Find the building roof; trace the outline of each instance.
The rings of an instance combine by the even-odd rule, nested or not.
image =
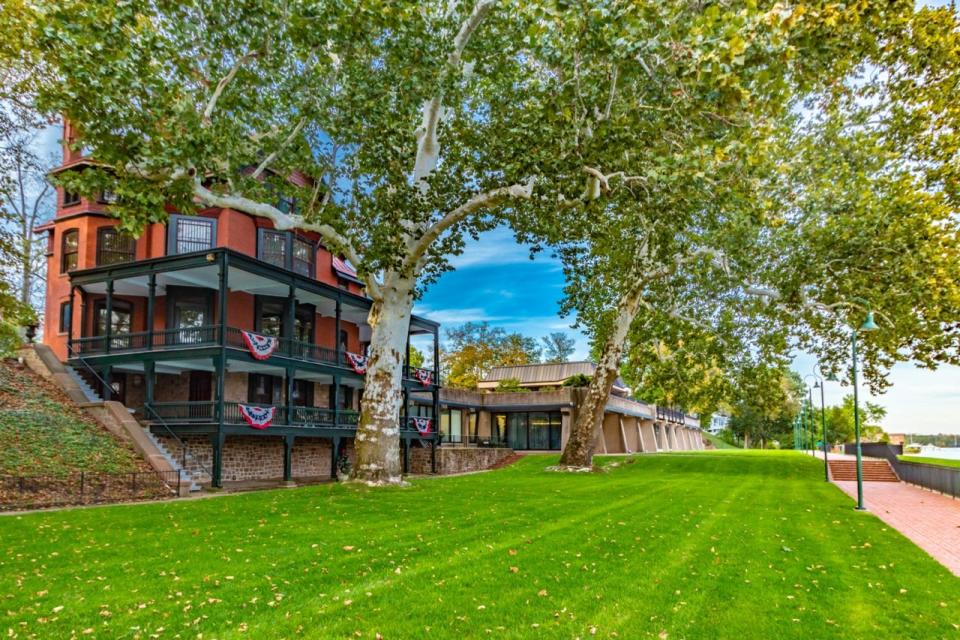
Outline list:
[[[495,367],[490,370],[485,379],[478,384],[479,388],[484,389],[495,388],[500,381],[508,379],[517,379],[521,386],[528,387],[555,386],[562,385],[564,381],[573,376],[581,374],[592,377],[596,369],[596,365],[589,361],[577,361],[560,363],[540,363],[521,365]],[[628,393],[629,389],[622,379],[618,377],[613,386],[619,391]]]

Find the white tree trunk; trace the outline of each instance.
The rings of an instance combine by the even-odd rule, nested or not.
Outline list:
[[[402,369],[413,304],[413,283],[408,280],[393,281],[385,279],[382,288],[382,297],[374,301],[367,319],[372,328],[369,357],[367,363],[360,417],[355,439],[356,459],[349,480],[373,486],[402,484],[399,439],[399,419],[402,400]]]
[[[600,359],[584,398],[578,409],[576,421],[573,426],[560,460],[559,469],[577,471],[592,468],[592,461],[596,442],[601,433],[606,402],[619,373],[620,357],[630,328],[639,310],[641,298],[641,290],[638,286],[624,294],[618,307],[615,322],[610,335],[604,344]]]

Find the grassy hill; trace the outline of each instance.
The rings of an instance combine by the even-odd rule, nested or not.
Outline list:
[[[114,472],[139,471],[145,469],[142,459],[129,447],[75,406],[57,386],[12,359],[0,360],[0,468],[0,475],[64,475],[75,471]]]
[[[707,432],[703,432],[704,438],[712,444],[714,448],[719,449],[738,449],[740,448],[725,441],[718,437],[711,434]]]
[[[917,639],[956,638],[960,615],[960,580],[872,514],[854,511],[852,500],[823,478],[821,463],[793,452],[736,450],[602,459],[607,473],[556,474],[544,470],[557,456],[528,456],[503,470],[455,477],[414,479],[409,488],[372,490],[351,485],[330,484],[196,500],[30,514],[1,521],[0,593],[4,594],[4,624],[19,637],[286,639],[511,638],[698,640]]]

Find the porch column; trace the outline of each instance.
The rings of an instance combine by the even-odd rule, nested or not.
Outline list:
[[[228,279],[229,257],[226,253],[222,253],[220,257],[218,277],[218,305],[219,343],[221,347],[225,347],[227,342],[227,331],[228,295]]]
[[[67,347],[68,345],[67,357],[70,357],[73,351],[73,338],[74,334],[73,329],[75,313],[76,308],[75,303],[76,285],[70,285],[69,305],[68,326]]]
[[[402,398],[403,404],[401,414],[401,424],[400,426],[401,430],[409,428],[409,411],[408,407],[409,403],[409,390],[404,386],[402,390]]]
[[[343,357],[340,338],[341,326],[341,317],[342,307],[340,296],[337,297],[335,309],[335,341],[336,363],[338,366],[342,365]]]
[[[433,334],[434,367],[434,383],[438,388],[440,385],[440,380],[439,376],[440,370],[440,365],[439,361],[440,357],[439,338],[439,328],[435,326]]]
[[[284,450],[283,473],[283,480],[288,483],[292,481],[292,456],[295,436],[289,435],[284,437]]]
[[[402,470],[404,474],[409,473],[410,463],[410,451],[411,439],[408,437],[401,439],[404,446],[403,459],[403,468]]]
[[[213,487],[222,488],[222,453],[225,443],[225,436],[221,431],[210,436],[212,448],[212,464],[211,483]]]
[[[410,377],[410,373],[409,369],[411,365],[410,356],[411,358],[411,347],[410,332],[408,328],[408,332],[406,340],[406,348],[404,364],[403,377]]]
[[[105,314],[105,353],[109,353],[111,344],[112,324],[113,299],[114,291],[114,284],[113,279],[107,280],[106,289]]]
[[[289,425],[293,424],[294,410],[294,392],[295,388],[294,379],[294,369],[291,367],[287,367],[285,371],[286,393],[286,407],[287,419],[286,423]]]
[[[293,341],[296,337],[295,324],[296,326],[296,310],[295,287],[291,284],[288,289],[288,294],[286,302],[286,318],[284,324],[286,324],[286,332],[288,340],[287,344],[289,348],[288,353],[294,355]]]
[[[146,318],[147,341],[145,346],[148,350],[152,349],[154,340],[154,326],[156,283],[156,273],[150,272],[148,279],[148,292]]]
[[[103,375],[102,374],[103,383],[103,399],[107,401],[111,400],[113,391],[112,388],[112,366],[107,366],[102,369]]]
[[[340,385],[341,379],[339,375],[333,375],[333,416],[334,428],[339,427],[340,399]]]
[[[86,336],[87,310],[87,306],[88,297],[85,290],[81,289],[80,292],[80,312],[79,333],[78,337],[82,338]]]
[[[155,362],[151,360],[144,363],[145,393],[145,405],[152,408],[154,402],[155,382]],[[145,410],[145,416],[150,412]]]
[[[216,417],[218,429],[218,433],[222,433],[225,419],[225,406],[224,402],[225,396],[225,387],[226,361],[225,350],[221,348],[221,353],[213,359],[216,377],[216,395],[215,399],[216,405]]]

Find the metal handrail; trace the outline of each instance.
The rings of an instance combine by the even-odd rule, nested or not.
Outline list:
[[[179,445],[182,453],[181,465],[183,469],[186,469],[187,456],[189,455],[193,462],[208,475],[212,477],[212,471],[205,466],[197,457],[189,453],[186,443],[173,432],[161,416],[158,415],[148,403],[144,403],[144,408],[152,412],[160,424]],[[107,383],[85,359],[76,352],[72,345],[68,345],[68,350],[72,352],[83,366],[98,380],[105,390],[108,395],[112,395],[112,390]]]

